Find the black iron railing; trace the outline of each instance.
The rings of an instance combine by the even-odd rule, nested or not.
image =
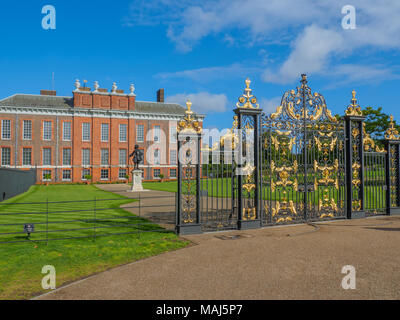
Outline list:
[[[0,243],[15,243],[31,241],[36,242],[46,242],[56,240],[60,240],[84,238],[90,238],[94,240],[99,237],[117,235],[138,234],[146,232],[173,232],[175,224],[175,195],[151,197],[139,195],[137,199],[124,198],[58,201],[24,202],[0,203]],[[166,201],[162,204],[156,205],[143,204],[143,202],[150,202],[154,199],[167,198],[173,201]],[[162,211],[154,215],[153,210]],[[127,203],[127,199],[132,201]]]

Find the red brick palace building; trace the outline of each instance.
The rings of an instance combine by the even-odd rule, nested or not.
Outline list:
[[[72,97],[57,96],[55,91],[42,90],[40,95],[16,94],[0,100],[0,138],[1,166],[22,169],[37,168],[37,181],[62,182],[106,181],[124,181],[129,175],[133,165],[129,160],[129,155],[134,149],[136,143],[144,151],[144,162],[140,165],[145,180],[158,179],[161,174],[168,179],[176,178],[177,161],[176,122],[184,116],[185,108],[181,105],[164,102],[164,89],[157,90],[157,102],[136,101],[134,85],[130,85],[129,94],[117,89],[115,82],[110,91],[100,88],[96,81],[93,89],[83,86],[76,80]],[[204,116],[200,116],[198,120],[203,121]]]

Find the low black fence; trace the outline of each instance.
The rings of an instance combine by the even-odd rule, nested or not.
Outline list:
[[[60,240],[84,238],[90,238],[94,240],[99,237],[117,235],[138,234],[148,232],[174,232],[175,222],[175,196],[145,197],[139,194],[137,199],[126,198],[59,201],[25,202],[0,203],[0,244],[25,242],[29,241],[38,242],[46,242],[56,240]],[[154,204],[154,200],[162,198],[161,204]]]

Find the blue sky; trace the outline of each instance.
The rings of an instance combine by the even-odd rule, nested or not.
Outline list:
[[[49,1],[2,2],[0,17],[0,63],[1,77],[0,98],[17,93],[39,93],[40,89],[51,89],[51,73],[55,71],[55,85],[58,95],[72,95],[74,79],[86,79],[91,87],[96,79],[102,87],[110,89],[114,80],[120,89],[128,90],[130,83],[135,83],[137,100],[155,101],[157,88],[165,88],[166,100],[182,103],[189,97],[195,110],[206,114],[205,126],[221,128],[231,127],[234,106],[243,90],[245,77],[252,79],[253,92],[266,112],[272,111],[279,103],[284,91],[296,87],[301,73],[308,73],[310,86],[325,96],[329,108],[335,113],[343,113],[351,98],[351,91],[355,89],[361,106],[383,106],[385,113],[392,113],[399,122],[400,116],[397,97],[400,85],[400,2],[396,0],[383,0],[378,3],[372,0],[336,1],[290,0],[214,0],[192,1],[183,0],[133,1]],[[341,25],[343,5],[352,4],[356,9],[356,30],[344,30]],[[50,4],[56,8],[56,30],[44,30],[41,25],[43,6]]]

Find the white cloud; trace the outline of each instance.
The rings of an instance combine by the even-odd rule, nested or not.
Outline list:
[[[339,65],[332,69],[332,75],[336,76],[339,80],[341,84],[357,82],[358,83],[363,82],[367,82],[373,80],[375,83],[379,81],[390,79],[399,79],[400,75],[395,73],[395,69],[398,69],[397,65],[391,69],[387,68],[383,66],[373,66],[375,65],[368,66],[353,64],[343,64]]]
[[[167,27],[167,35],[175,44],[177,49],[183,52],[188,52],[204,38],[210,35],[221,34],[221,41],[249,46],[255,43],[266,46],[274,42],[291,47],[291,51],[278,66],[274,61],[267,60],[269,63],[263,75],[265,81],[276,83],[287,83],[297,79],[302,72],[331,76],[331,70],[337,68],[341,72],[337,58],[346,58],[363,55],[365,50],[379,52],[383,50],[400,50],[400,0],[352,0],[351,4],[356,8],[357,26],[356,30],[344,30],[341,26],[341,20],[344,16],[341,12],[341,8],[348,4],[348,0],[328,1],[306,0],[249,0],[245,2],[238,0],[205,0],[198,2],[187,0],[163,0],[151,1],[135,0],[131,6],[130,15],[126,20],[126,24],[164,23]],[[343,70],[349,68],[349,64],[340,68]],[[232,34],[241,34],[234,38]],[[390,76],[386,71],[383,75]]]
[[[178,94],[166,97],[166,102],[170,102],[177,103],[184,105],[189,98],[192,103],[192,109],[197,112],[203,114],[207,113],[220,112],[225,112],[228,102],[228,100],[225,94],[214,94],[206,92],[198,92],[200,93],[182,94]]]
[[[341,52],[344,44],[343,37],[338,33],[331,30],[323,29],[315,25],[311,25],[304,30],[304,33],[299,36],[294,43],[293,50],[288,58],[277,71],[266,70],[262,78],[266,81],[283,84],[289,83],[299,78],[299,75],[303,73],[312,74],[320,71],[326,68],[331,54]]]
[[[207,83],[215,80],[227,78],[238,77],[242,78],[246,77],[251,73],[258,73],[263,70],[260,68],[250,67],[242,65],[237,63],[229,66],[209,67],[194,69],[180,71],[174,72],[169,72],[159,73],[154,76],[157,78],[163,80],[167,80],[180,78],[185,79],[190,79],[190,80],[202,83]]]
[[[280,106],[281,100],[283,98],[279,97],[275,97],[270,99],[265,98],[261,98],[259,101],[260,108],[262,108],[265,113],[268,114],[275,112],[276,112],[277,107]]]

